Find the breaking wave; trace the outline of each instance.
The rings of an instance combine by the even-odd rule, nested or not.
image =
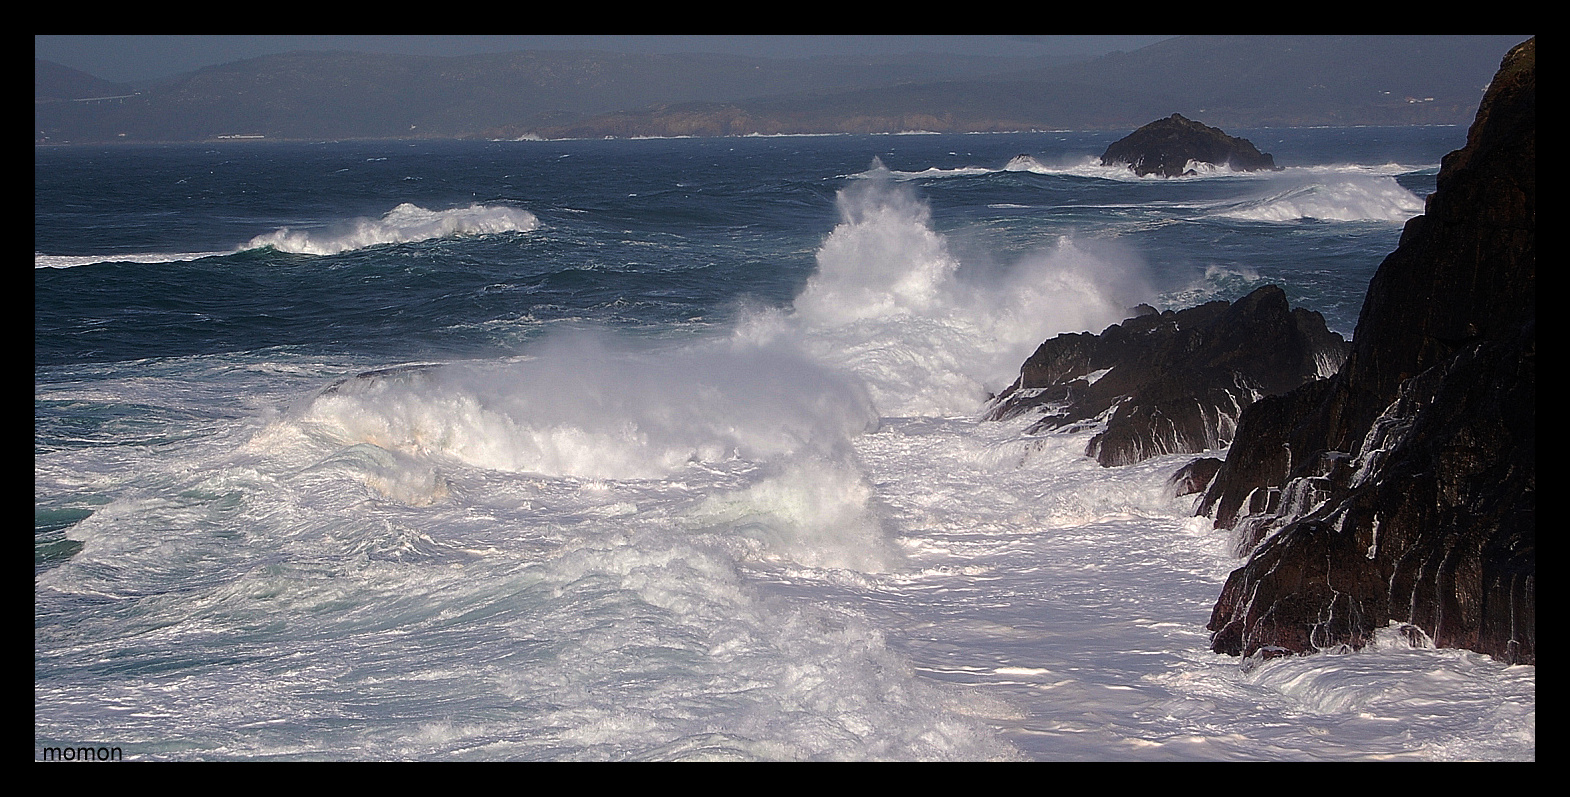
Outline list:
[[[540,225],[537,217],[528,211],[508,206],[475,204],[462,208],[432,211],[410,203],[402,203],[378,219],[361,217],[342,224],[311,230],[298,230],[286,227],[253,238],[243,249],[271,248],[292,253],[319,255],[330,255],[377,245],[414,242],[447,237],[533,231]]]
[[[1385,221],[1401,223],[1424,212],[1424,200],[1402,186],[1393,177],[1367,174],[1343,173],[1339,174],[1316,174],[1309,178],[1292,180],[1289,185],[1266,196],[1241,202],[1220,211],[1216,215],[1244,220],[1278,222],[1308,219],[1331,221]]]
[[[1040,342],[1062,332],[1097,331],[1128,316],[1129,308],[1151,296],[1142,259],[1108,242],[1086,242],[1063,236],[1053,246],[1025,255],[996,274],[965,267],[933,225],[929,206],[875,162],[867,178],[842,191],[837,199],[841,220],[819,248],[816,270],[794,302],[794,312],[771,329],[801,336],[801,346],[819,358],[863,377],[880,412],[885,416],[970,414],[1017,375],[1019,365]]]
[[[233,253],[229,252],[215,251],[217,252],[104,254],[100,255],[51,255],[35,252],[35,268],[54,268],[61,269],[103,263],[126,263],[155,264],[191,261],[209,257],[220,257]]]

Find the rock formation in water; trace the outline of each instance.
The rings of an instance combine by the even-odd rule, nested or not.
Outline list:
[[[1104,466],[1128,465],[1158,455],[1212,450],[1229,446],[1241,411],[1261,397],[1285,392],[1335,372],[1345,357],[1345,340],[1327,329],[1321,314],[1289,307],[1284,291],[1274,285],[1262,287],[1234,303],[1218,301],[1180,311],[1159,313],[1145,305],[1142,314],[1111,326],[1098,335],[1086,333],[1060,335],[1043,343],[1023,365],[1018,379],[995,400],[986,417],[998,421],[1035,410],[1045,415],[1027,430],[1029,434],[1105,422],[1105,428],[1092,439],[1086,452]]]
[[[1424,214],[1409,221],[1398,246],[1371,280],[1347,361],[1336,376],[1254,404],[1243,414],[1230,452],[1199,506],[1220,527],[1233,528],[1250,561],[1231,575],[1209,621],[1214,651],[1246,656],[1305,652],[1337,646],[1361,647],[1389,623],[1414,625],[1438,646],[1472,649],[1511,663],[1535,663],[1535,38],[1510,51],[1485,95],[1464,148],[1446,156]]]
[[[1213,457],[1200,457],[1181,468],[1170,477],[1167,483],[1172,498],[1206,492],[1224,461]]]
[[[1103,166],[1125,164],[1140,176],[1155,175],[1167,177],[1183,176],[1195,173],[1189,163],[1196,162],[1228,167],[1235,171],[1273,170],[1277,168],[1270,154],[1262,153],[1248,140],[1228,135],[1220,129],[1204,125],[1175,113],[1169,117],[1146,124],[1108,147],[1100,160]]]

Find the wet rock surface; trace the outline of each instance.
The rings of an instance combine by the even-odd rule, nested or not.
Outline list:
[[[1271,647],[1302,653],[1337,645],[1360,647],[1389,622],[1409,623],[1441,646],[1472,649],[1511,663],[1535,663],[1535,39],[1510,51],[1486,94],[1464,148],[1446,156],[1424,215],[1413,219],[1371,282],[1348,359],[1336,377],[1256,402],[1242,414],[1232,448],[1199,506],[1220,527],[1233,529],[1250,560],[1230,576],[1209,623],[1214,651],[1247,656]]]
[[[1020,377],[995,400],[986,417],[997,421],[1036,411],[1043,416],[1026,431],[1032,434],[1104,423],[1105,428],[1093,437],[1086,452],[1104,466],[1126,465],[1170,453],[1196,453],[1229,446],[1242,410],[1264,396],[1282,393],[1335,372],[1345,356],[1345,340],[1326,328],[1322,315],[1299,308],[1291,310],[1282,289],[1266,285],[1234,303],[1219,301],[1180,311],[1157,312],[1147,306],[1137,315],[1096,335],[1085,333],[1061,335],[1043,343],[1022,366]]]
[[[1175,113],[1169,117],[1149,123],[1109,146],[1101,158],[1102,166],[1125,164],[1140,176],[1154,175],[1172,177],[1194,174],[1191,163],[1196,162],[1228,167],[1235,171],[1273,170],[1277,168],[1271,155],[1260,152],[1249,140],[1228,135],[1220,129],[1208,126]]]

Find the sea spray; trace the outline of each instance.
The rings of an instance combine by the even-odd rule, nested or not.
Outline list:
[[[459,364],[426,371],[372,374],[346,381],[314,399],[293,422],[312,430],[332,449],[364,443],[437,462],[451,460],[494,470],[605,479],[664,478],[691,463],[718,462],[736,458],[760,461],[804,452],[831,456],[845,448],[848,437],[877,426],[877,414],[857,381],[813,363],[782,346],[762,347],[720,341],[661,351],[639,350],[603,335],[581,330],[553,336],[528,357],[501,364]]]
[[[852,185],[838,193],[836,204],[841,220],[817,251],[817,269],[793,304],[803,319],[818,326],[839,326],[870,318],[931,313],[947,302],[955,272],[960,265],[949,252],[944,238],[932,229],[930,208],[908,189],[892,184],[882,163],[875,163],[869,182]]]
[[[1150,297],[1144,265],[1137,254],[1108,242],[1081,242],[1061,236],[1055,247],[1026,255],[999,274],[983,277],[965,269],[933,226],[930,209],[909,187],[891,181],[877,162],[866,179],[841,191],[836,200],[841,220],[816,253],[818,267],[793,305],[804,347],[826,361],[853,371],[865,379],[883,415],[969,414],[1015,377],[1019,365],[1040,342],[1062,332],[1097,331],[1128,316],[1135,304]]]
[[[854,461],[801,457],[773,465],[768,475],[743,489],[711,495],[695,509],[690,519],[701,526],[728,526],[763,544],[761,553],[813,567],[846,569],[874,573],[887,572],[900,560],[896,549],[890,545],[891,535],[876,512],[873,487]]]

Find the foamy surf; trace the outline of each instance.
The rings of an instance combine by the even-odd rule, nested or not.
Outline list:
[[[856,373],[866,382],[876,404],[884,416],[970,414],[988,397],[1011,382],[1020,362],[1043,340],[1063,332],[1097,331],[1128,316],[1129,308],[1152,297],[1139,255],[1110,242],[1061,238],[1052,247],[1028,253],[996,274],[981,276],[978,269],[967,270],[932,223],[930,207],[907,186],[888,179],[876,162],[867,179],[841,191],[836,200],[841,220],[817,251],[817,269],[794,301],[789,323],[801,346],[823,360]]]
[[[533,231],[541,225],[538,218],[527,210],[510,206],[477,204],[434,212],[410,203],[402,203],[379,218],[359,218],[308,229],[285,227],[257,236],[233,250],[194,252],[161,252],[83,255],[53,255],[35,251],[35,268],[68,268],[111,262],[154,264],[191,261],[209,257],[223,257],[243,251],[266,248],[298,254],[331,255],[379,245],[417,242],[450,237]]]
[[[401,203],[379,219],[361,218],[308,231],[286,227],[253,238],[242,249],[273,248],[280,251],[302,254],[331,255],[378,245],[415,242],[455,236],[495,234],[509,232],[528,232],[538,228],[539,222],[535,215],[526,210],[509,206],[476,204],[461,208],[433,211],[408,203]]]
[[[858,382],[784,347],[720,342],[657,354],[633,350],[603,336],[569,331],[550,339],[529,357],[499,364],[457,364],[438,369],[369,374],[343,381],[310,401],[300,413],[283,421],[334,449],[362,443],[435,462],[454,461],[488,469],[545,476],[609,479],[651,479],[671,476],[693,463],[719,463],[738,458],[758,463],[798,455],[835,456],[851,437],[877,425],[877,414]]]
[[[93,268],[41,270],[35,291],[35,738],[39,744],[113,741],[130,759],[739,760],[1532,759],[1535,670],[1419,647],[1249,662],[1209,652],[1204,622],[1231,568],[1230,542],[1165,487],[1181,456],[1107,470],[1085,456],[1086,432],[1025,436],[1030,418],[980,423],[978,395],[1015,375],[1025,354],[1056,329],[1095,329],[1153,282],[1157,307],[1241,296],[1262,280],[1279,281],[1314,310],[1360,299],[1368,278],[1348,262],[1383,258],[1401,232],[1397,224],[1245,224],[1208,214],[1273,191],[1270,176],[1127,181],[997,173],[1019,152],[1048,167],[1098,148],[1104,134],[614,142],[277,144],[263,158],[215,164],[207,148],[96,154],[92,180],[63,167],[39,169],[36,251],[80,252],[79,206],[103,220],[94,247],[175,252],[238,241],[292,219],[322,219],[321,196],[383,212],[386,195],[440,209],[458,174],[472,195],[551,211],[552,236],[446,237],[438,245],[357,249],[349,271],[269,248],[108,283]],[[105,175],[189,173],[213,169],[266,195],[221,193],[162,232],[146,227],[148,202],[178,207],[188,187],[128,199],[96,191]],[[1362,132],[1337,133],[1300,160],[1430,163],[1466,131],[1380,131],[1412,146],[1347,150]],[[323,157],[351,166],[383,155],[396,182],[321,169]],[[926,178],[847,178],[876,154]],[[44,149],[41,163],[69,167],[84,153]],[[960,164],[985,165],[993,176],[938,175]],[[1390,174],[1413,186],[1433,176]]]
[[[1269,195],[1232,204],[1214,212],[1218,216],[1252,221],[1285,222],[1304,220],[1340,221],[1379,221],[1401,223],[1424,212],[1424,201],[1399,184],[1393,177],[1349,172],[1304,174],[1296,173],[1271,182]]]
[[[234,253],[231,251],[210,251],[212,252],[103,254],[97,255],[51,255],[35,252],[35,268],[53,268],[62,269],[102,263],[123,263],[154,264],[192,261],[209,257],[220,257]]]

